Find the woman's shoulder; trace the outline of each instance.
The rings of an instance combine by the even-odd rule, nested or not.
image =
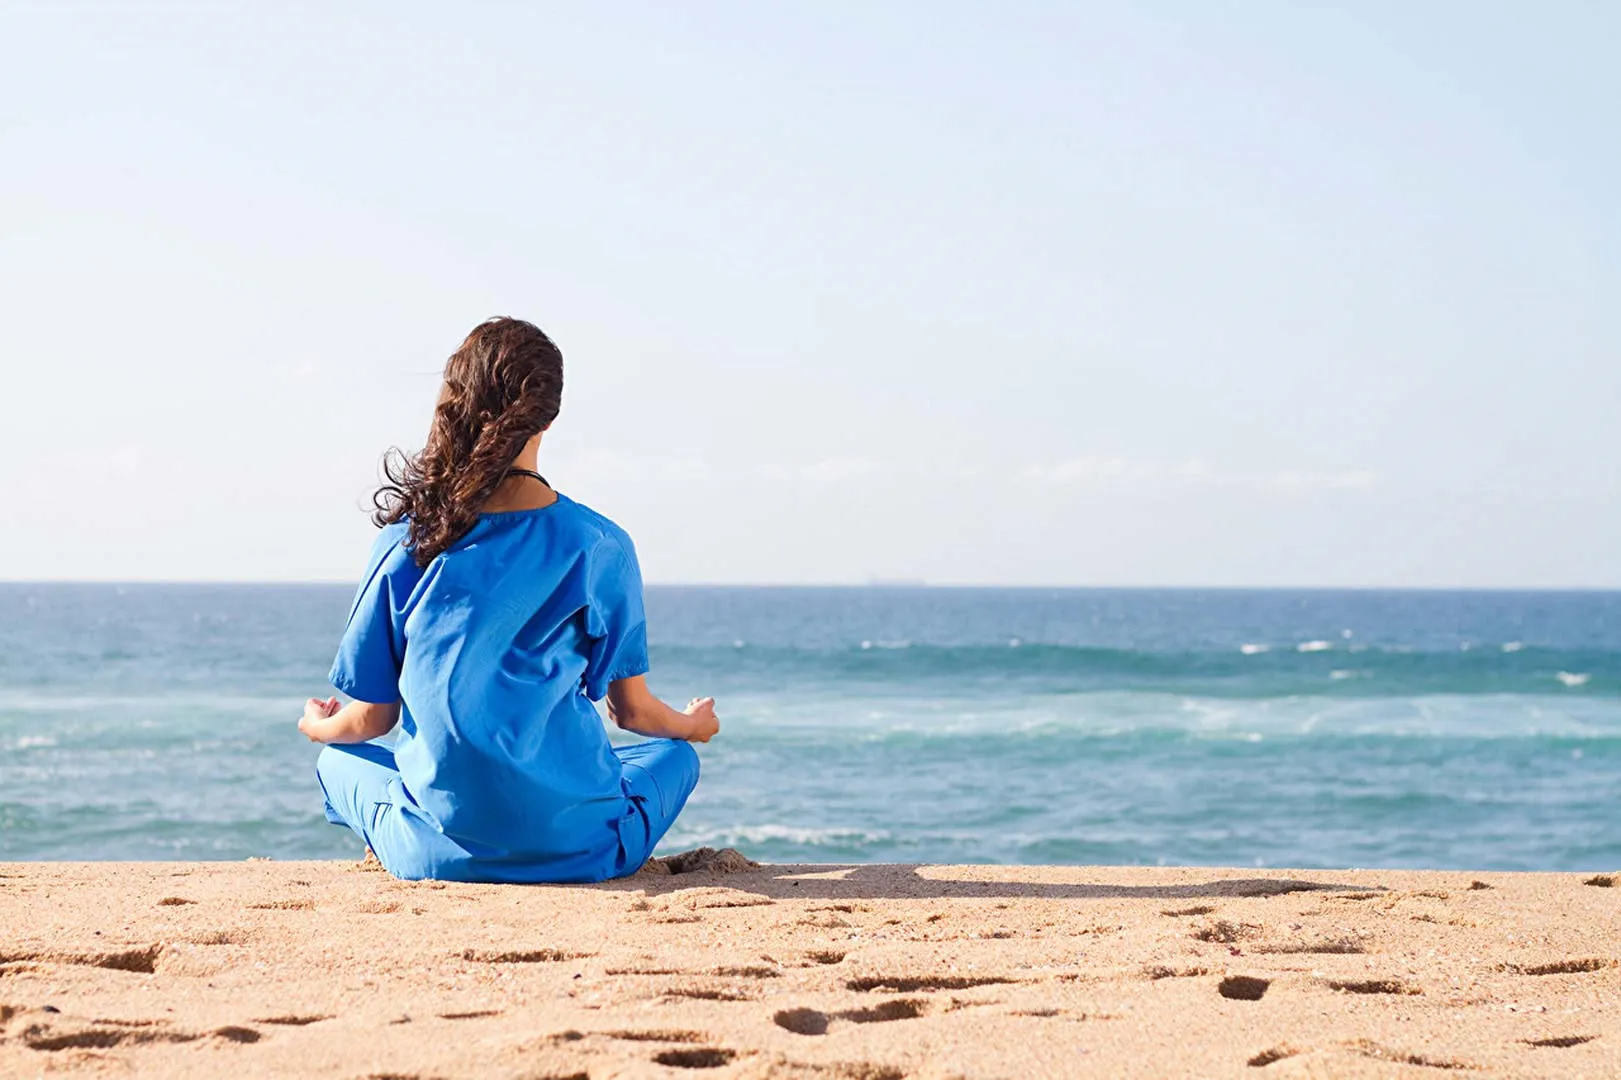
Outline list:
[[[559,499],[564,505],[575,528],[579,530],[581,542],[588,548],[606,550],[614,549],[634,558],[634,545],[628,532],[607,516],[578,501],[559,494]]]
[[[402,520],[381,526],[373,542],[371,554],[374,561],[379,561],[396,552],[403,552],[409,538],[409,520]]]
[[[370,573],[383,570],[391,573],[408,569],[418,569],[408,548],[409,524],[404,520],[382,526],[374,538],[368,561]]]

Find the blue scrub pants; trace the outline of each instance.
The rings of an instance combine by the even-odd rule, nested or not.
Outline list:
[[[401,778],[392,751],[374,743],[327,745],[317,759],[317,775],[326,799],[325,812],[328,822],[351,828],[389,870],[426,861],[452,871],[444,876],[460,880],[515,880],[507,874],[480,875],[465,851],[442,833],[433,834],[446,849],[441,852],[422,852],[423,836],[395,808],[394,788],[401,788]],[[627,875],[639,869],[652,854],[684,806],[699,778],[699,757],[690,743],[680,740],[650,739],[612,749],[623,765],[623,789],[636,813],[618,828],[622,850],[617,872],[606,877]]]

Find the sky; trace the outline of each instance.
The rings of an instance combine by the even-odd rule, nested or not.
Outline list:
[[[0,5],[0,579],[350,581],[361,571],[374,530],[364,512],[385,447],[420,447],[444,359],[479,319],[509,313],[544,327],[566,355],[564,410],[542,446],[541,468],[558,488],[626,526],[650,583],[846,583],[898,577],[950,584],[1621,588],[1621,139],[1621,6],[1601,3],[815,3]]]

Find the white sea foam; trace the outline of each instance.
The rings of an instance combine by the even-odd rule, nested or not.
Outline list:
[[[882,842],[891,838],[887,831],[850,828],[803,828],[774,823],[736,826],[705,830],[683,830],[677,824],[678,838],[682,844],[731,846],[783,842],[811,846],[854,846]]]
[[[1253,643],[1245,643],[1240,645],[1240,652],[1244,655],[1254,655],[1266,653],[1270,650],[1270,646],[1265,644]]]
[[[1591,675],[1586,673],[1575,673],[1560,671],[1556,676],[1559,682],[1569,688],[1577,688],[1589,683]]]
[[[1514,653],[1524,649],[1523,643],[1519,641],[1510,641],[1501,645],[1501,651],[1505,653]]]
[[[1319,639],[1299,643],[1296,647],[1297,652],[1304,653],[1310,653],[1331,650],[1334,645],[1328,641]]]
[[[1365,677],[1367,672],[1351,669],[1335,669],[1330,672],[1330,679],[1336,681]]]
[[[195,697],[189,693],[155,692],[148,694],[55,694],[23,691],[19,692],[0,691],[0,712],[104,712],[149,708],[158,710],[165,716],[184,714],[187,708],[195,704]],[[217,711],[249,712],[283,714],[287,708],[287,696],[223,695],[210,700],[210,707]]]

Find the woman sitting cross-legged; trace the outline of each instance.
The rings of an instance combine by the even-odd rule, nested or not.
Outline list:
[[[590,882],[637,871],[672,824],[698,780],[699,762],[690,742],[706,742],[719,730],[712,699],[694,700],[683,713],[663,704],[645,685],[649,667],[640,575],[631,538],[611,521],[552,489],[535,469],[542,436],[560,411],[562,356],[547,336],[528,322],[503,318],[481,323],[449,359],[426,447],[413,458],[390,457],[376,503],[381,527],[332,668],[331,683],[354,701],[310,699],[298,728],[324,748],[316,764],[330,822],[350,827],[397,877],[494,882]],[[605,698],[617,726],[651,738],[627,747],[611,746],[593,702]],[[399,727],[392,750],[371,742]]]

